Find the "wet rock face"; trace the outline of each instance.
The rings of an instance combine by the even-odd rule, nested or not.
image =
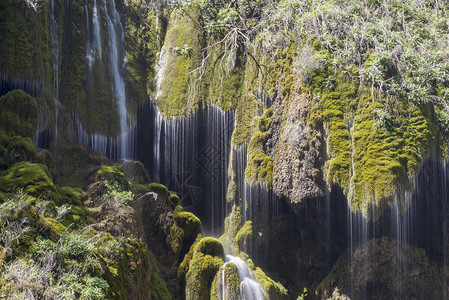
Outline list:
[[[354,250],[352,261],[343,256],[337,261],[328,277],[322,282],[320,286],[325,295],[336,286],[352,299],[393,299],[399,296],[404,299],[441,299],[443,295],[441,277],[439,271],[426,255],[425,250],[408,245],[385,237],[380,239],[374,239],[364,243]]]
[[[140,197],[137,201],[142,218],[146,241],[150,249],[157,258],[161,272],[167,283],[168,289],[174,295],[178,295],[180,292],[180,288],[177,283],[176,277],[177,269],[177,260],[171,248],[172,240],[170,233],[171,228],[174,224],[173,213],[175,206],[166,196],[159,193],[149,192]]]
[[[309,112],[308,99],[308,95],[297,93],[289,101],[281,96],[277,98],[273,106],[274,114],[272,124],[270,130],[271,137],[267,144],[268,152],[274,159],[273,182],[273,190],[279,195],[285,196],[293,203],[298,203],[305,199],[319,197],[324,195],[325,186],[322,173],[323,157],[323,143],[321,134],[313,131],[307,123],[307,117]]]

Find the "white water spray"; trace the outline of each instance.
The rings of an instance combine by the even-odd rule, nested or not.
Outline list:
[[[262,287],[258,282],[254,280],[253,274],[247,265],[243,260],[236,256],[226,255],[226,261],[221,270],[221,282],[219,288],[220,300],[228,299],[233,296],[230,295],[227,289],[226,278],[224,270],[226,265],[230,263],[234,264],[237,268],[239,273],[240,288],[239,295],[235,295],[238,299],[245,300],[263,300],[268,299],[267,295]]]

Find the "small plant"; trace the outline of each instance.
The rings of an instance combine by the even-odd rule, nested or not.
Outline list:
[[[187,44],[185,44],[181,47],[174,47],[173,50],[177,55],[182,57],[191,58],[193,52],[193,48]]]
[[[107,188],[107,192],[103,197],[103,198],[106,202],[108,206],[115,207],[121,207],[126,206],[133,200],[134,194],[130,191],[125,190],[123,186],[119,183],[116,181],[105,181],[105,184]]]

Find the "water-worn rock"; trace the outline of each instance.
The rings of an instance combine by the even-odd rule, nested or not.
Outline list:
[[[296,93],[290,100],[286,99],[281,95],[277,98],[273,106],[274,114],[272,123],[270,128],[271,138],[267,143],[268,151],[274,159],[273,182],[273,190],[279,195],[285,196],[293,203],[298,203],[305,199],[323,196],[325,187],[322,174],[322,168],[324,161],[322,136],[319,132],[315,132],[307,123],[307,118],[310,109],[308,105],[308,98],[310,97],[303,93]]]

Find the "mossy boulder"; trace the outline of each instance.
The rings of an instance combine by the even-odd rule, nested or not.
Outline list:
[[[202,234],[202,225],[200,220],[193,214],[189,212],[185,212],[179,204],[174,211],[173,216],[174,223],[171,229],[172,243],[172,249],[177,257],[182,257],[188,252],[190,247],[194,242],[198,236]]]
[[[26,161],[14,164],[6,170],[1,172],[0,173],[0,190],[4,193],[12,192],[22,188],[27,193],[35,197],[39,197],[44,196],[49,197],[52,199],[59,199],[59,195],[55,186],[51,178],[47,166],[40,164],[36,164]]]
[[[164,185],[157,183],[150,183],[149,186],[148,185],[150,191],[160,195],[164,197],[169,197],[170,194],[168,190]]]
[[[0,132],[0,154],[5,167],[11,164],[22,161],[34,161],[36,154],[36,148],[32,141],[32,139],[28,137],[14,136],[6,136]]]
[[[238,299],[238,298],[240,291],[240,275],[237,267],[234,263],[228,262],[223,267],[220,273],[224,271],[225,285],[226,285],[225,289],[227,298],[225,299]]]
[[[0,107],[2,108],[0,111],[0,130],[11,136],[34,137],[36,130],[38,118],[38,106],[36,100],[22,90],[14,90],[1,97],[0,98]]]
[[[211,296],[211,286],[217,273],[224,262],[224,250],[222,244],[216,239],[209,237],[205,237],[199,241],[195,249],[186,277],[186,299],[191,300],[189,299],[209,300]]]
[[[98,170],[96,173],[96,181],[107,181],[116,182],[121,185],[123,189],[128,190],[131,186],[124,174],[124,170],[123,166],[118,164],[115,164],[110,166],[108,165],[102,165]]]

